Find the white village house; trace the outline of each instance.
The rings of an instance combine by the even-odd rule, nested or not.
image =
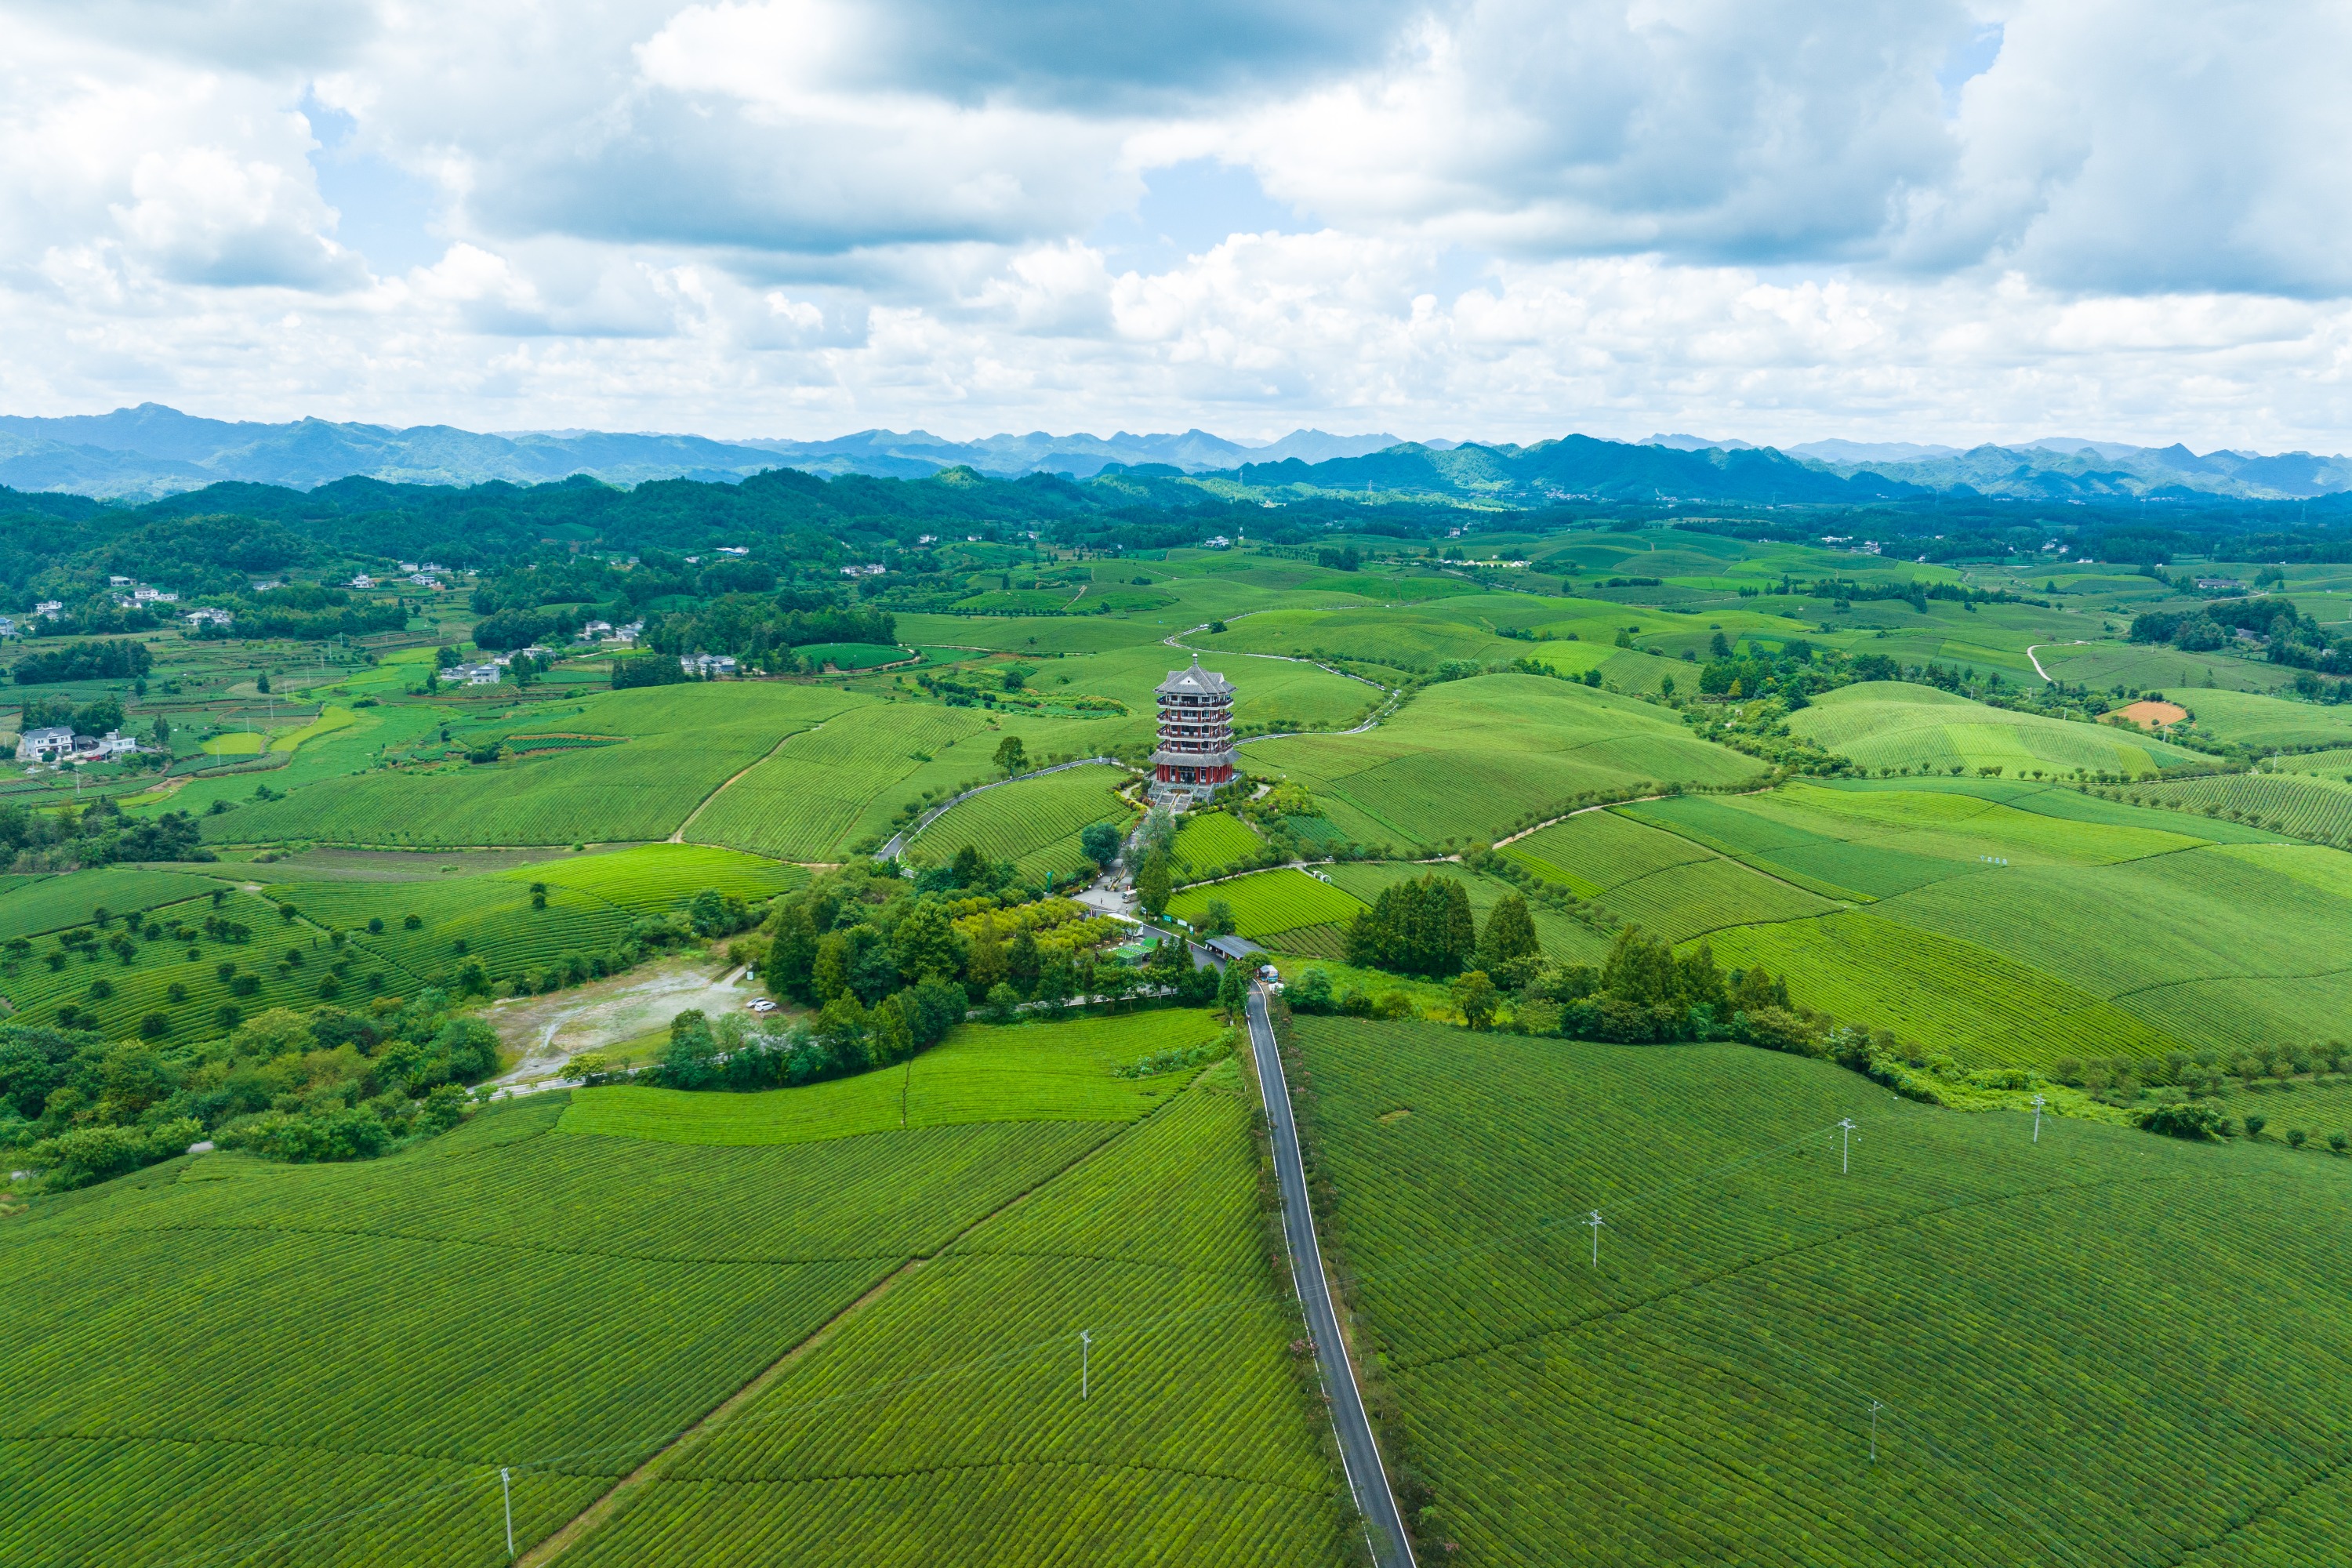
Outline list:
[[[69,727],[47,727],[25,731],[19,737],[16,760],[26,763],[69,761],[92,762],[136,752],[138,746],[136,740],[111,730],[103,736],[76,735]]]

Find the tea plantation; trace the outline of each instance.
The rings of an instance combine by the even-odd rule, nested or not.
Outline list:
[[[1145,907],[1266,949],[1319,1237],[1416,1563],[2224,1568],[2345,1562],[2352,1434],[2352,726],[2340,564],[2198,560],[2251,592],[2003,539],[2045,525],[2011,506],[1953,563],[1820,545],[1888,524],[1774,507],[1733,518],[1556,491],[1533,513],[1292,484],[1288,463],[1203,481],[1153,465],[1064,476],[482,487],[490,530],[442,588],[352,586],[366,531],[439,527],[427,487],[354,526],[362,485],[290,493],[253,548],[290,553],[286,594],[211,563],[236,619],[11,642],[16,725],[121,719],[136,755],[0,779],[0,1563],[8,1568],[370,1568],[380,1565],[1401,1568],[1356,1507],[1329,1334],[1309,1327],[1235,980],[1138,938]],[[1212,800],[1146,814],[1157,685],[1195,654],[1234,683],[1239,775]],[[107,533],[54,581],[128,571],[105,552],[214,548],[189,502],[119,533],[128,508],[20,534]],[[2187,715],[2159,735],[2116,718],[2160,698]],[[650,509],[659,526],[622,541],[594,519]]]
[[[2352,1342],[2333,1282],[2352,1231],[2352,1166],[2273,1145],[2192,1145],[2091,1123],[1976,1114],[1917,1108],[1836,1067],[1738,1047],[1607,1047],[1482,1037],[1425,1025],[1301,1020],[1297,1058],[1316,1084],[1310,1126],[1332,1247],[1378,1374],[1424,1551],[1485,1563],[2319,1563],[2347,1551],[2341,1471],[2352,1429],[2338,1394]],[[1856,1123],[1847,1169],[1842,1120]]]

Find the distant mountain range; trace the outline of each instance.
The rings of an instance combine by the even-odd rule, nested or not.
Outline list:
[[[2253,500],[2306,499],[2352,489],[2352,458],[2298,452],[2273,455],[2220,449],[2200,456],[2180,443],[2161,448],[2065,437],[2046,437],[2016,447],[1987,444],[1969,449],[1910,443],[1864,443],[1830,439],[1791,446],[1784,451],[1848,477],[1869,473],[1937,491],[2041,500],[2183,498],[2200,495]],[[1756,449],[1741,440],[1713,441],[1685,435],[1658,435],[1647,443],[1689,451]]]
[[[738,479],[769,468],[792,467],[821,473],[920,478],[960,464],[1004,478],[1042,470],[1087,478],[1112,465],[1165,464],[1190,474],[1232,468],[1242,462],[1297,458],[1311,463],[1361,455],[1399,445],[1393,434],[1341,437],[1303,428],[1270,445],[1252,446],[1192,429],[1180,435],[1003,435],[959,443],[921,432],[871,430],[827,441],[719,441],[694,436],[568,431],[479,434],[440,425],[403,428],[308,419],[284,424],[228,422],[192,416],[152,402],[105,415],[51,418],[0,416],[0,485],[21,490],[58,490],[112,499],[146,500],[232,479],[308,489],[354,474],[394,482],[463,485],[496,480],[531,485],[583,474],[623,486],[660,479]]]
[[[2049,438],[2017,447],[1813,441],[1783,449],[1673,433],[1630,444],[1577,436],[1531,445],[1401,441],[1391,434],[1339,436],[1305,428],[1270,444],[1250,445],[1194,429],[1177,434],[998,435],[970,442],[877,429],[824,441],[716,440],[696,436],[574,430],[475,433],[440,425],[403,428],[308,419],[278,425],[205,419],[151,403],[105,415],[59,417],[0,416],[0,486],[131,500],[150,500],[229,479],[308,489],[350,476],[419,484],[542,483],[584,474],[618,486],[679,478],[732,482],[772,467],[917,479],[961,465],[998,478],[1048,471],[1085,479],[1124,471],[1187,478],[1223,477],[1255,488],[1397,491],[1527,502],[1584,498],[1758,502],[1843,501],[1936,492],[2042,500],[2308,498],[2352,490],[2352,458],[2298,452],[2275,455]]]

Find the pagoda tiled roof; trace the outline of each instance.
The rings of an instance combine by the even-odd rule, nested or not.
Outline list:
[[[1213,696],[1230,696],[1235,688],[1219,673],[1203,669],[1196,652],[1189,668],[1171,671],[1166,679],[1156,689],[1157,694],[1163,696],[1195,694]]]

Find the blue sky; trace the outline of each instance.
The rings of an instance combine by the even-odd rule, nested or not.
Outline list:
[[[818,437],[878,425],[940,431],[1204,428],[1263,438],[1299,426],[1507,439],[1683,430],[1787,443],[1824,437],[1961,442],[2044,435],[2334,451],[2350,445],[2352,145],[2352,15],[2339,5],[2099,0],[1178,0],[1148,8],[994,0],[625,0],[563,9],[498,0],[0,0],[0,413],[86,413],[152,398],[210,415]]]

